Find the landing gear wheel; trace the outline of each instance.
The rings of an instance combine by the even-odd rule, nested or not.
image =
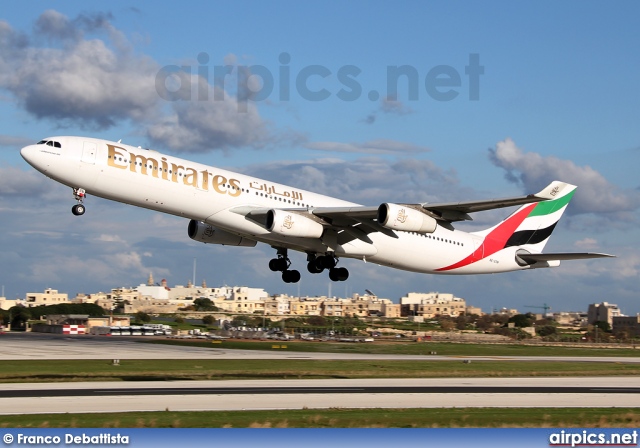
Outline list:
[[[73,215],[78,216],[85,214],[85,208],[82,201],[86,198],[86,191],[81,188],[73,188],[73,195],[75,200],[78,201],[76,205],[72,207],[72,211]]]
[[[277,248],[277,258],[271,259],[269,262],[269,268],[273,271],[278,271],[282,272],[282,280],[287,283],[297,283],[300,279],[300,273],[296,270],[288,270],[291,263],[287,255],[287,248]]]
[[[343,281],[347,280],[349,276],[349,271],[345,268],[332,268],[329,272],[329,278],[333,281]]]
[[[321,256],[316,258],[315,262],[317,267],[319,268],[326,269],[331,269],[335,267],[337,262],[334,256],[330,255],[324,255],[326,256]]]
[[[296,283],[300,281],[301,275],[299,271],[295,270],[284,270],[282,274],[282,280],[286,283]]]
[[[287,259],[283,258],[274,258],[269,261],[269,268],[273,271],[281,271],[283,272],[287,270],[288,266],[288,264]]]
[[[84,205],[81,204],[77,204],[72,207],[72,211],[73,215],[77,216],[81,216],[82,215],[85,213],[85,209]]]
[[[322,267],[318,267],[315,260],[308,262],[307,267],[308,272],[312,273],[313,274],[318,274],[322,272],[323,272],[324,268]]]

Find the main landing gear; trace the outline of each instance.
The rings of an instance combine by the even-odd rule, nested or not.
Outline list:
[[[332,252],[325,255],[317,256],[316,254],[310,253],[307,258],[307,270],[313,274],[318,274],[322,272],[326,269],[329,270],[329,278],[333,281],[344,281],[348,279],[349,273],[347,269],[336,267],[338,260]],[[283,248],[277,248],[277,258],[271,259],[269,263],[269,268],[273,271],[278,271],[282,272],[282,278],[285,283],[297,283],[301,277],[300,272],[296,270],[289,270],[291,263],[287,255],[287,249]]]
[[[348,279],[349,273],[347,269],[342,267],[343,268],[336,267],[338,260],[332,253],[328,253],[328,254],[320,256],[313,254],[308,254],[308,259],[307,269],[310,273],[315,274],[322,273],[325,269],[329,269],[329,278],[333,281],[344,281]]]
[[[83,201],[86,197],[86,193],[84,189],[80,188],[74,188],[73,193],[74,197],[78,203],[72,207],[72,211],[73,215],[78,216],[85,214],[85,206],[83,205]]]
[[[300,280],[301,276],[299,271],[295,270],[289,270],[291,263],[287,255],[287,249],[277,249],[277,258],[271,259],[269,263],[269,268],[273,271],[278,271],[282,272],[282,280],[286,283],[296,283]]]

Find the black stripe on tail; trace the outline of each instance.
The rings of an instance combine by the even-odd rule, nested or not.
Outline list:
[[[514,232],[505,244],[505,248],[513,246],[519,246],[527,244],[537,244],[543,241],[549,237],[557,224],[557,222],[552,225],[548,227],[543,229],[533,230],[525,230]]]

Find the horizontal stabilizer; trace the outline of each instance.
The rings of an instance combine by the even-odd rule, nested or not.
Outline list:
[[[519,253],[518,257],[527,262],[530,263],[542,261],[553,261],[572,260],[585,259],[598,258],[615,257],[615,255],[606,254],[600,253],[551,253],[529,254],[523,254]]]

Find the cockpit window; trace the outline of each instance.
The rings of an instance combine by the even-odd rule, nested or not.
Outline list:
[[[42,140],[37,143],[38,145],[43,144],[45,144],[49,141],[45,140]]]
[[[59,142],[55,142],[54,140],[54,147],[59,148],[61,148],[61,144]]]
[[[55,147],[57,148],[61,148],[61,144],[60,143],[56,141],[43,140],[37,143],[38,145],[43,144],[47,144],[45,145]]]

